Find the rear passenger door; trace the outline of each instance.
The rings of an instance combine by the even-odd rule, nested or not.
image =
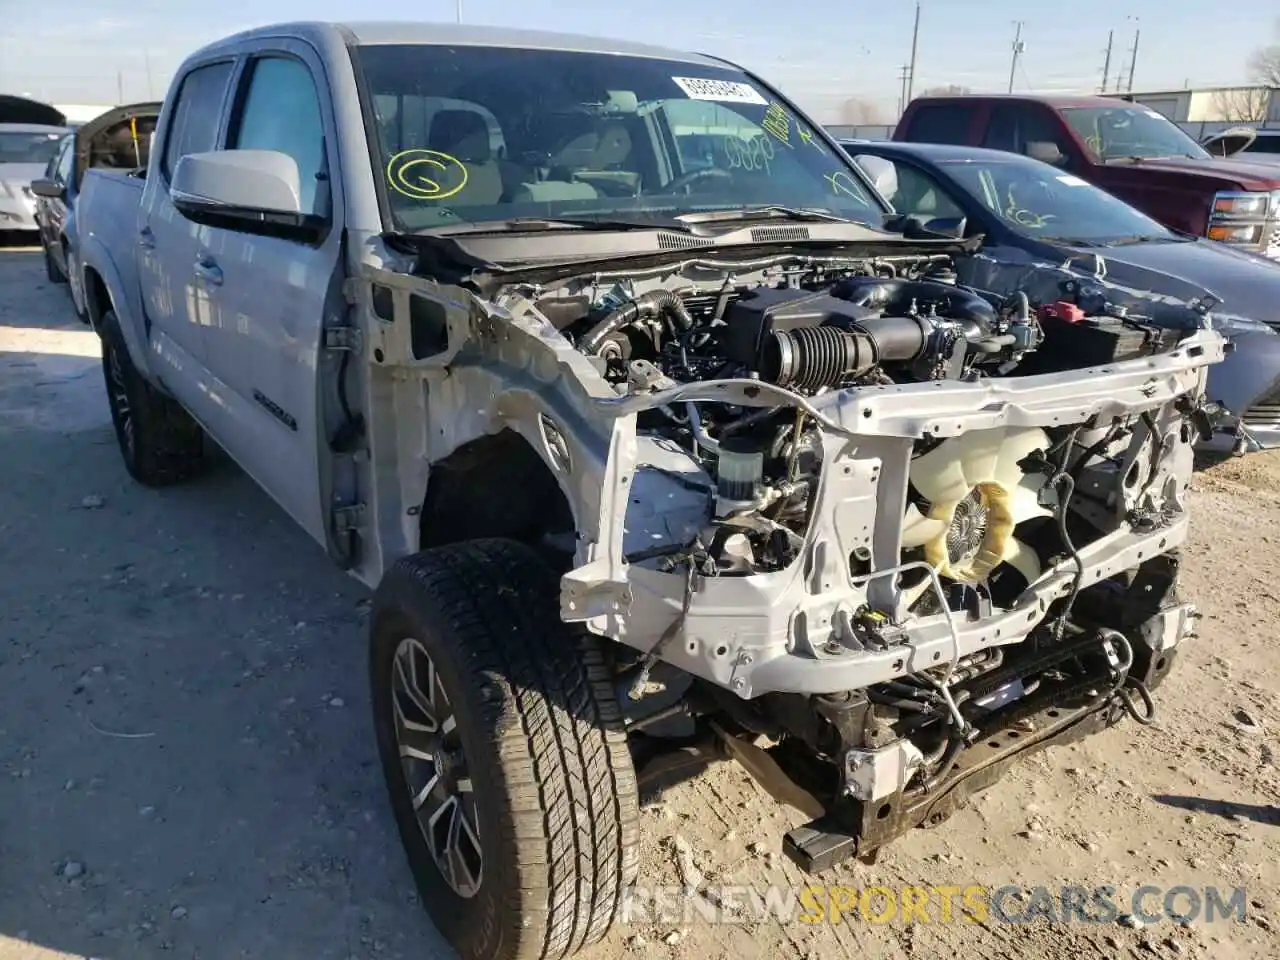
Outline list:
[[[168,386],[201,421],[210,411],[210,399],[203,387],[205,356],[203,330],[212,320],[208,289],[196,276],[197,235],[208,229],[186,219],[174,206],[168,194],[173,171],[183,155],[215,149],[219,137],[235,63],[230,57],[196,65],[180,81],[163,133],[159,162],[152,166],[145,188],[136,236],[143,309],[148,327],[150,347],[161,357],[160,375]],[[164,377],[164,366],[180,367],[182,374]]]
[[[342,202],[334,123],[321,63],[310,47],[299,41],[273,38],[247,46],[228,113],[224,149],[276,150],[294,159],[299,169],[303,211],[327,218],[328,228],[318,243],[229,228],[204,227],[197,236],[193,257],[211,305],[211,322],[201,327],[215,405],[213,431],[231,456],[308,531],[323,543],[327,524],[320,498],[320,451],[327,449],[324,431],[318,420],[317,372],[324,316],[342,310]]]

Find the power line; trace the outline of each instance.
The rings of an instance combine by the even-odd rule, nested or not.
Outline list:
[[[1106,94],[1110,75],[1110,67],[1111,63],[1114,39],[1114,30],[1110,30],[1109,33],[1105,57],[1101,88],[1100,92]]]
[[[1132,93],[1133,89],[1139,45],[1140,35],[1140,29],[1135,29],[1133,45],[1131,49],[1131,60],[1128,79],[1127,92]]]
[[[1016,31],[1012,49],[1012,58],[1009,77],[1008,90],[1009,94],[1013,93],[1014,81],[1019,59],[1025,47],[1021,39],[1024,21],[1015,21]]]
[[[920,28],[921,4],[918,0],[915,7],[915,18],[913,31],[910,66],[904,98],[904,107],[912,99],[916,70],[919,32]]]

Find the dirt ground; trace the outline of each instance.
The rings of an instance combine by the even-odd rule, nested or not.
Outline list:
[[[452,956],[415,900],[377,772],[365,684],[364,589],[342,575],[238,469],[228,463],[200,482],[164,492],[145,491],[127,480],[108,423],[94,337],[73,316],[65,289],[47,284],[38,252],[0,249],[0,836],[0,958],[428,958]],[[1185,589],[1206,613],[1201,632],[1161,691],[1156,725],[1124,724],[1088,742],[1040,754],[938,829],[912,832],[872,866],[849,864],[823,882],[851,885],[1116,886],[1122,899],[1140,885],[1247,888],[1245,922],[1065,924],[847,922],[629,923],[583,957],[593,960],[638,956],[685,958],[895,958],[1280,957],[1279,650],[1280,454],[1215,466],[1197,480]],[[740,770],[725,765],[669,791],[644,812],[642,884],[680,883],[678,847],[711,884],[798,888],[810,882],[773,850],[801,814],[777,808]]]

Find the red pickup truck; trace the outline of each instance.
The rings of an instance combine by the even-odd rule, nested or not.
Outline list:
[[[1244,159],[1214,157],[1171,121],[1141,104],[1112,98],[961,95],[917,98],[909,104],[892,137],[898,141],[979,146],[1025,154],[1057,166],[1116,195],[1171,228],[1214,239],[1280,260],[1280,168],[1273,164],[1261,164]]]

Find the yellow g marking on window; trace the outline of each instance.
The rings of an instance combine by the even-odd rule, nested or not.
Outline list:
[[[861,200],[862,196],[853,177],[845,171],[836,171],[824,177],[831,186],[834,193],[846,195]]]
[[[390,188],[401,195],[418,200],[442,200],[454,196],[466,186],[469,176],[466,166],[456,158],[446,153],[424,149],[408,149],[391,156],[386,168],[386,179]]]

